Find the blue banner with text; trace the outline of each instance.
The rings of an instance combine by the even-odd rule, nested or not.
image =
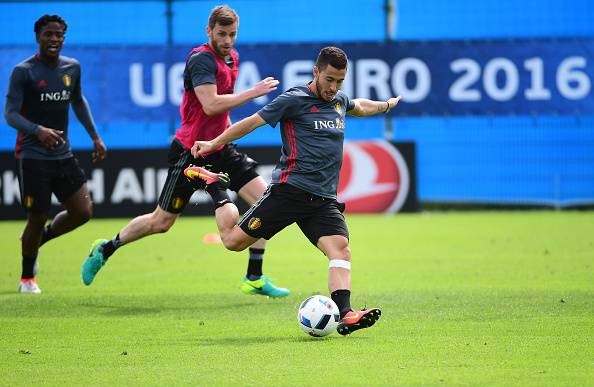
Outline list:
[[[436,115],[440,116],[459,115],[590,115],[594,114],[594,96],[592,90],[592,79],[594,75],[594,39],[577,40],[453,41],[435,42],[352,43],[340,44],[349,56],[349,71],[342,87],[350,96],[382,100],[401,94],[404,102],[393,114],[414,116]],[[121,121],[144,122],[178,120],[182,91],[182,78],[186,57],[191,47],[137,46],[103,47],[66,45],[63,53],[81,61],[83,74],[83,89],[91,104],[95,119],[100,122]],[[316,55],[323,44],[237,46],[241,61],[236,91],[246,90],[266,76],[273,76],[281,81],[278,92],[245,104],[234,111],[236,118],[252,114],[282,91],[310,80]],[[6,93],[11,67],[35,52],[35,47],[5,47],[0,52],[0,88]]]

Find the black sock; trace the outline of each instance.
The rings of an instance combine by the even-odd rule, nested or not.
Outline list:
[[[222,183],[218,182],[214,182],[206,187],[206,191],[210,194],[215,206],[215,210],[220,207],[226,204],[232,202],[227,192],[227,190]]]
[[[117,249],[123,245],[121,241],[120,242],[120,237],[119,232],[114,238],[106,243],[102,246],[102,251],[104,260],[107,260]]]
[[[339,289],[331,293],[331,299],[335,302],[339,309],[341,319],[347,313],[352,310],[350,303],[350,290],[343,289]]]
[[[42,237],[40,243],[40,247],[48,241],[50,240],[54,237],[51,230],[51,222],[44,227]]]
[[[34,278],[34,272],[33,274],[34,266],[35,262],[37,258],[37,256],[25,256],[23,253],[22,258],[22,273],[21,278],[23,279],[27,279]]]
[[[264,249],[254,248],[249,248],[249,257],[247,273],[246,277],[251,281],[259,279],[262,275],[262,269],[263,261]]]

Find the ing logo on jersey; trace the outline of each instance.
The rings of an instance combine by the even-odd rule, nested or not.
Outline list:
[[[66,101],[70,99],[71,93],[69,90],[62,90],[62,92],[52,92],[40,93],[40,101],[42,102],[53,101]]]
[[[345,125],[344,127],[344,123],[345,121],[344,120],[340,118],[336,118],[336,128],[339,129],[344,129]]]
[[[66,75],[63,76],[63,83],[64,83],[66,87],[70,87],[71,83],[71,76],[66,74]]]
[[[339,117],[337,117],[334,121],[330,120],[323,121],[321,120],[317,120],[313,121],[314,127],[315,130],[328,129],[344,129],[344,120]]]
[[[262,226],[262,222],[260,218],[256,217],[252,217],[249,221],[248,224],[248,229],[253,230],[259,229]]]

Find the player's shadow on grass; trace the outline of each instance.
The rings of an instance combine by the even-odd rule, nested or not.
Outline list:
[[[344,337],[334,332],[330,337],[319,338],[309,337],[305,335],[304,336],[296,337],[291,338],[290,342],[308,345],[313,344],[320,342],[324,342],[338,340],[346,340],[350,341],[354,340],[358,341],[359,340],[367,340],[367,336],[355,336],[349,335],[351,336]]]
[[[183,305],[179,306],[164,305],[146,306],[120,305],[114,304],[102,304],[85,302],[79,306],[92,310],[94,309],[97,313],[104,316],[121,317],[146,315],[159,314],[174,314],[179,315],[181,311],[182,313],[201,315],[204,310],[204,306],[199,304],[188,306]],[[223,309],[237,309],[254,306],[252,304],[246,303],[238,303],[236,304],[227,304],[216,306],[209,305],[209,310],[220,308]]]
[[[158,314],[162,312],[162,309],[158,308],[150,307],[111,307],[109,311],[105,311],[104,315],[116,317],[119,316],[123,317],[130,316],[147,315],[154,314]]]
[[[289,342],[290,338],[276,337],[221,337],[219,338],[210,338],[196,339],[195,342],[198,346],[211,346],[215,347],[222,346],[251,346],[257,344],[273,344],[279,342]]]
[[[345,338],[334,333],[332,336],[323,338],[316,338],[304,336],[300,337],[289,336],[285,337],[271,337],[267,336],[251,337],[231,337],[209,338],[203,338],[195,340],[196,345],[201,346],[247,346],[267,344],[274,344],[279,342],[290,343],[294,343],[306,345],[313,345],[336,340],[364,340],[367,338],[363,336],[358,336]]]
[[[129,316],[142,315],[157,314],[162,312],[162,308],[156,307],[125,306],[117,305],[84,303],[80,305],[81,307],[96,311],[99,315],[118,316]]]

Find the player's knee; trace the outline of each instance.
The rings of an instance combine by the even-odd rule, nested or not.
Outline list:
[[[150,219],[151,225],[151,229],[152,233],[164,233],[168,231],[173,225],[175,223],[176,217],[170,216],[160,216],[160,214],[153,213]]]
[[[28,223],[29,227],[42,229],[47,221],[48,217],[48,215],[44,213],[30,213],[28,217]]]
[[[89,205],[89,206],[83,209],[77,213],[78,221],[79,219],[80,224],[83,224],[87,222],[92,218],[93,212],[92,205]]]
[[[230,250],[231,251],[242,251],[244,250],[250,245],[248,241],[243,241],[243,240],[232,235],[226,234],[228,235],[221,235],[221,239],[226,249]]]
[[[344,238],[340,238],[340,239],[332,241],[335,242],[331,244],[326,252],[329,258],[345,260],[346,261],[350,261],[351,257],[351,251],[349,245],[348,240]]]
[[[351,260],[351,251],[349,246],[347,242],[343,245],[335,246],[327,252],[327,255],[329,259],[336,259],[340,260],[349,261]]]
[[[156,222],[152,224],[152,229],[154,233],[166,233],[172,227],[173,223],[174,222],[164,221],[159,221],[161,222]]]
[[[229,238],[222,238],[223,243],[226,249],[227,249],[231,251],[241,251],[245,249],[239,241]]]
[[[346,261],[350,261],[351,259],[351,251],[349,246],[347,245],[346,245],[339,250],[339,258]]]

